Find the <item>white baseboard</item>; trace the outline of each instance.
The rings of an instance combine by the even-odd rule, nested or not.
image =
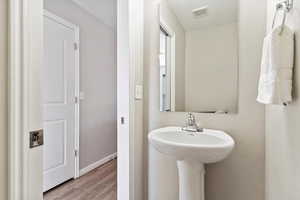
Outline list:
[[[93,163],[82,169],[80,169],[80,171],[79,175],[81,176],[91,171],[108,162],[116,158],[117,157],[117,153],[112,153],[114,154],[109,155],[102,159],[94,163]]]

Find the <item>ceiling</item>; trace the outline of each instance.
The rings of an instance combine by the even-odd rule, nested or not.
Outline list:
[[[90,14],[94,16],[103,23],[110,27],[114,29],[116,29],[117,21],[117,12],[116,14],[117,7],[116,0],[72,0],[72,1]]]
[[[237,21],[238,11],[238,0],[166,0],[169,5],[169,7],[177,17],[180,22],[186,31],[203,28],[209,26],[215,25],[219,25],[231,23]],[[197,17],[193,16],[192,10],[205,6],[208,6],[207,14]]]

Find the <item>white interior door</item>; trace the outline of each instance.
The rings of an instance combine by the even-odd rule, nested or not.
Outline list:
[[[42,71],[43,93],[44,142],[44,152],[43,161],[44,167],[43,171],[44,179],[43,189],[46,191],[70,179],[74,178],[75,174],[75,115],[76,75],[75,47],[76,41],[76,34],[74,29],[70,27],[59,18],[47,12],[44,15],[44,63]]]

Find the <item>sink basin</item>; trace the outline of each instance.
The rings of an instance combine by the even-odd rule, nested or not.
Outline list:
[[[185,132],[181,130],[181,127],[167,127],[152,131],[149,135],[149,140],[151,145],[160,152],[177,158],[177,160],[187,160],[198,161],[204,163],[212,163],[217,162],[222,160],[228,156],[232,150],[234,146],[234,140],[228,135],[225,132],[221,131],[206,129],[202,132]]]
[[[188,132],[182,131],[181,127],[167,127],[152,131],[148,136],[149,142],[155,149],[162,153],[176,158],[179,178],[179,200],[204,200],[204,179],[205,169],[204,164],[218,162],[226,158],[230,154],[234,147],[235,143],[231,136],[222,131],[206,129],[202,132]]]

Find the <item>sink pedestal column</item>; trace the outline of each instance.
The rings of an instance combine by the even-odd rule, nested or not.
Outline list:
[[[181,161],[177,161],[178,172],[179,178],[179,200],[204,200],[204,179],[205,171],[204,164],[201,163],[196,161],[192,161],[180,160]]]

